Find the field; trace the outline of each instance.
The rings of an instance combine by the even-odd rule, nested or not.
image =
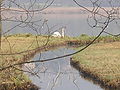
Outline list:
[[[94,44],[82,52],[79,53],[73,56],[72,60],[74,61],[72,62],[78,62],[75,64],[79,66],[76,68],[82,71],[80,72],[83,72],[89,76],[93,78],[93,80],[95,80],[99,82],[99,83],[104,85],[105,87],[110,88],[114,88],[116,89],[115,90],[119,90],[120,88],[120,42],[112,42],[110,43],[100,43]],[[111,89],[113,90],[114,90],[114,89]]]
[[[14,35],[10,35],[6,37],[2,37],[2,46],[0,52],[0,69],[4,67],[29,60],[38,52],[42,52],[47,50],[61,46],[70,45],[76,45],[83,46],[91,42],[95,37],[93,37],[86,35],[82,34],[81,36],[77,37],[73,37],[57,38],[46,36],[36,36],[29,34],[18,34]],[[75,60],[80,60],[80,64],[82,62],[82,65],[91,65],[86,68],[91,68],[90,66],[92,66],[92,71],[93,70],[94,70],[96,66],[93,66],[92,65],[94,63],[101,63],[108,62],[111,64],[105,64],[107,68],[108,68],[116,62],[117,62],[118,65],[119,58],[118,56],[120,55],[119,50],[120,43],[119,43],[115,41],[120,41],[120,39],[109,36],[101,36],[92,46],[84,51],[84,52],[78,54],[74,56]],[[13,87],[12,86],[11,84],[14,84],[14,87],[22,87],[20,86],[24,83],[30,82],[29,78],[20,71],[17,69],[21,69],[21,66],[16,66],[14,67],[5,69],[7,70],[0,71],[0,87],[2,85],[6,87],[5,83],[6,84],[7,84],[9,89]],[[92,58],[99,58],[94,62],[92,60]],[[100,67],[103,71],[103,66],[98,67],[96,70],[100,69]],[[103,62],[100,60],[104,58],[106,60]],[[108,42],[114,42],[114,44],[110,43],[107,46]],[[105,77],[104,73],[101,73],[102,76]],[[115,71],[113,67],[111,71]],[[111,76],[109,76],[105,78],[111,78]],[[110,54],[108,53],[105,55],[106,52],[110,52]],[[86,55],[88,55],[88,57],[86,56],[86,58],[83,56]],[[112,59],[112,57],[114,61],[108,59]],[[103,55],[103,56],[101,59],[100,57]],[[95,44],[95,43],[99,43],[100,44]],[[84,61],[84,57],[86,59]],[[86,52],[86,50],[87,50],[89,51]],[[109,55],[113,54],[112,55],[112,56]],[[119,66],[120,65],[116,66],[119,67]],[[112,76],[114,74],[113,72]],[[115,49],[116,51],[113,50]],[[88,58],[89,58],[89,60],[87,59]],[[114,78],[113,76],[112,79]],[[8,86],[10,85],[11,87]],[[112,49],[112,53],[111,51]],[[83,57],[81,57],[82,55]],[[83,61],[81,61],[82,59]],[[106,72],[105,70],[104,72]],[[95,47],[97,48],[94,48]],[[99,51],[96,51],[97,50]],[[117,59],[114,59],[115,58]]]
[[[22,34],[24,35],[15,35],[4,37],[2,37],[2,47],[0,51],[0,54],[4,54],[2,55],[0,55],[0,69],[7,66],[12,65],[16,63],[24,62],[24,61],[28,60],[35,55],[35,53],[39,52],[43,52],[41,51],[46,50],[52,47],[54,47],[58,46],[63,45],[65,44],[65,40],[67,40],[67,37],[66,39],[50,37],[49,39],[47,36],[37,36],[26,34]],[[23,85],[23,83],[30,82],[30,81],[27,76],[23,74],[24,73],[16,69],[21,69],[21,66],[18,66],[14,67],[5,69],[7,70],[0,71],[0,88],[2,84],[3,86],[7,87],[3,84],[5,84],[9,85],[10,84],[10,86],[13,86],[12,83],[15,84],[15,87]],[[11,87],[9,87],[8,86],[7,90],[11,89]]]

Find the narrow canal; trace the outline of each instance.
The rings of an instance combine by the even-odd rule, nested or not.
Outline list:
[[[70,57],[66,57],[64,58],[63,58],[56,60],[48,62],[41,63],[29,64],[25,64],[24,69],[27,70],[28,70],[35,74],[34,75],[30,73],[27,73],[27,74],[31,80],[32,82],[33,83],[39,87],[41,87],[41,89],[39,90],[104,90],[98,85],[92,83],[94,82],[86,80],[83,78],[82,77],[79,72],[70,65]],[[52,50],[41,53],[36,54],[34,58],[31,60],[37,60],[51,58],[58,56],[67,54],[71,53],[75,51],[73,48],[62,47],[54,50]]]

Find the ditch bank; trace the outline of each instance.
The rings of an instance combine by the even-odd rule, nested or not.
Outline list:
[[[115,81],[117,84],[113,83],[115,82],[111,83],[108,83],[111,81],[103,79],[96,75],[95,74],[95,73],[90,71],[90,70],[83,67],[82,66],[79,62],[80,61],[77,61],[72,58],[71,57],[70,62],[71,66],[77,70],[78,70],[82,77],[88,80],[93,82],[94,84],[98,84],[99,85],[106,90],[120,90],[120,85],[119,81]],[[117,83],[117,82],[118,82],[119,83]]]
[[[49,50],[58,48],[64,46],[74,46],[80,43],[76,43],[79,41],[75,41],[77,42],[73,45],[74,44],[69,44],[70,41],[65,41],[65,42],[50,44],[46,45],[38,47],[38,48],[31,50],[28,51],[24,53],[22,58],[18,60],[22,62],[28,61],[36,55],[37,53],[47,51]],[[9,82],[2,82],[4,83],[0,84],[0,90],[38,90],[41,88],[39,87],[38,87],[30,82],[20,83],[20,85],[18,84],[17,86],[16,83],[12,82],[8,83]],[[20,68],[22,68],[22,65],[20,65]]]
[[[37,53],[46,51],[52,49],[57,48],[63,46],[74,46],[78,45],[79,46],[83,46],[89,43],[90,41],[83,42],[78,40],[67,40],[69,41],[65,41],[58,43],[60,42],[56,43],[52,43],[47,45],[41,46],[35,49],[31,50],[28,51],[24,53],[22,58],[20,59],[19,60],[19,61],[24,62],[29,60],[33,57],[35,57],[33,56]],[[7,84],[0,84],[1,87],[0,89],[3,90],[7,90],[5,89],[1,89],[2,87],[5,88],[3,87],[8,87],[9,85],[9,83],[5,83]],[[95,78],[94,75],[90,75],[92,74],[89,75],[89,72],[88,73],[87,72],[83,70],[84,73],[87,73],[86,76],[87,75]],[[30,85],[32,86],[30,87],[34,87],[34,85],[32,83],[30,84],[30,81],[29,84],[28,83],[24,84],[26,88],[27,85],[26,84]],[[10,85],[14,87],[15,84],[13,83],[13,85]],[[24,90],[30,90],[28,89],[21,89]],[[102,83],[102,80],[98,80],[96,81],[101,81]],[[12,89],[15,90],[19,90],[17,89]],[[22,67],[21,65],[20,67]],[[35,90],[37,90],[36,88]]]
[[[28,61],[36,55],[37,53],[46,51],[57,48],[64,46],[72,46],[80,44],[76,41],[76,44],[72,45],[68,43],[71,41],[62,41],[64,42],[52,43],[47,45],[41,46],[35,49],[26,51],[27,52],[24,52],[22,57],[18,60],[17,61],[23,62]],[[4,82],[0,84],[0,90],[36,90],[41,89],[30,82],[28,81],[27,83],[27,81],[23,83],[20,83],[20,85],[16,85],[16,83],[12,82]],[[22,68],[22,65],[20,65],[20,68]]]
[[[94,74],[96,73],[89,71],[91,70],[84,69],[84,67],[83,67],[79,64],[80,63],[75,61],[71,58],[70,62],[72,66],[78,70],[79,70],[79,71],[82,75],[83,77],[93,81],[93,82],[98,84],[103,88],[111,90],[120,90],[120,85],[119,81],[116,85],[113,81],[113,83],[109,83],[108,84],[109,80],[104,80],[100,78],[98,78],[100,77]],[[76,40],[67,40],[69,41],[64,41],[60,43],[56,43],[40,47],[36,49],[29,52],[27,53],[29,54],[24,55],[24,56],[22,60],[24,61],[28,61],[29,60],[33,57],[34,57],[35,54],[40,52],[41,51],[42,52],[52,49],[58,48],[64,46],[74,46],[72,47],[76,46],[74,47],[79,46],[83,46],[89,43],[90,42],[92,42],[90,40],[86,41],[82,42],[84,41]],[[96,41],[95,43],[99,43],[100,42],[98,39],[99,42]],[[113,40],[112,42],[114,42]],[[117,82],[116,80],[115,82]]]

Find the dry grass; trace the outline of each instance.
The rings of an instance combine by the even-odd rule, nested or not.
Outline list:
[[[48,47],[54,45],[54,46],[57,45],[64,43],[65,43],[65,39],[59,38],[50,37],[48,40],[48,37],[44,36],[37,36],[37,39],[36,36],[29,36],[29,37],[25,35],[26,36],[13,36],[7,37],[7,38],[6,40],[4,36],[2,39],[2,48],[0,52],[0,54],[7,54],[16,53],[28,50],[32,50],[29,52],[25,52],[20,54],[10,55],[0,55],[0,68],[2,68],[10,65],[13,64],[21,62],[24,62],[24,60],[28,60],[30,57],[32,53],[34,55],[37,50],[37,49],[41,48],[46,49],[42,47],[44,47],[44,46]],[[25,77],[26,76],[22,74],[24,73],[20,71],[13,68],[9,68],[11,69],[8,69],[4,71],[0,72],[0,84],[4,82],[7,82],[22,83],[27,81],[25,80],[30,81]],[[19,66],[16,68],[20,68]]]
[[[50,37],[48,40],[48,37],[44,36],[38,36],[28,35],[30,34],[24,35],[25,34],[21,35],[14,35],[7,37],[7,39],[4,37],[2,37],[2,49],[0,51],[1,54],[7,53],[5,54],[14,53],[25,51],[28,50],[32,50],[32,51],[19,54],[11,55],[0,55],[0,68],[16,63],[23,62],[25,60],[31,59],[30,58],[30,56],[35,54],[36,52],[41,51],[43,49],[47,49],[43,47],[46,46],[48,48],[50,48],[52,46],[56,47],[61,45],[65,45],[67,41],[73,41],[80,42],[80,44],[81,46],[86,44],[90,42],[91,41],[91,37],[86,36],[75,38],[68,37],[62,38],[58,38]],[[95,62],[91,62],[90,59],[91,58],[95,58],[94,55],[95,54],[97,58],[100,58],[103,53],[103,45],[105,50],[109,49],[108,50],[112,53],[111,51],[112,47],[114,49],[115,46],[116,46],[116,51],[117,49],[118,53],[114,52],[116,54],[113,56],[120,54],[118,49],[119,44],[117,45],[113,46],[111,44],[107,46],[104,45],[107,45],[107,44],[96,44],[94,45],[97,49],[98,46],[99,53],[98,51],[95,52],[94,47],[90,47],[87,52],[83,51],[85,52],[80,55],[84,56],[82,57],[86,56],[86,60],[85,61],[83,57],[82,65],[85,65],[90,64],[87,66],[92,66],[92,67],[93,68],[97,66],[93,66],[91,65]],[[23,76],[23,72],[21,72],[13,68],[11,70],[11,68],[1,72],[0,73],[0,84],[4,82],[13,82],[19,85],[19,84],[25,82],[30,80],[24,75]],[[103,38],[98,41],[104,41],[102,40],[106,38]],[[99,63],[99,59],[96,60],[97,63],[98,61]],[[79,61],[79,57],[77,55],[77,57]],[[89,61],[86,61],[88,57]],[[106,55],[106,59],[108,56],[109,55]],[[88,56],[87,58],[86,53]],[[91,53],[91,55],[88,54]],[[19,65],[18,68],[20,68]],[[100,45],[101,45],[101,49],[100,46]],[[108,47],[110,47],[111,45],[111,48]],[[41,49],[39,48],[43,48]],[[93,50],[94,52],[92,52]],[[111,56],[110,58],[112,58]],[[118,56],[117,58],[119,58]],[[99,54],[100,53],[102,54]],[[81,57],[80,58],[81,60]],[[117,62],[117,59],[116,60]]]
[[[96,77],[101,81],[105,82],[106,85],[116,87],[120,87],[120,42],[113,42],[104,44],[103,43],[95,44],[88,48],[82,52],[79,53],[74,56],[73,55],[73,60],[78,61],[79,61],[79,65],[85,72],[89,72],[92,75]]]

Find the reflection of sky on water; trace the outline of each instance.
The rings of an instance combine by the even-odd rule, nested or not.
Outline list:
[[[98,86],[93,84],[93,83],[83,79],[79,74],[79,72],[70,66],[70,57],[66,57],[58,60],[57,60],[49,62],[41,63],[36,63],[35,65],[36,69],[35,67],[32,71],[38,72],[38,74],[36,74],[40,77],[33,76],[29,74],[30,78],[35,85],[36,83],[36,85],[41,87],[41,90],[51,90],[52,87],[52,90],[67,90],[65,89],[70,90],[104,90],[102,89]],[[41,59],[45,59],[50,58],[57,56],[58,56],[70,53],[74,51],[73,49],[61,48],[60,48],[56,50],[47,51],[41,54],[37,54],[33,59],[34,60],[38,60],[40,55]]]

